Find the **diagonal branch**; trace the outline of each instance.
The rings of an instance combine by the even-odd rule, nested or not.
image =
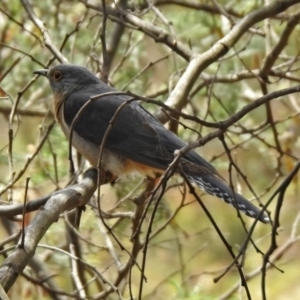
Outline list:
[[[15,249],[7,258],[0,267],[0,283],[3,287],[5,291],[9,290],[16,280],[18,276],[24,269],[34,255],[37,245],[48,229],[54,222],[56,222],[62,212],[73,209],[79,206],[86,204],[92,196],[97,187],[97,169],[90,169],[85,172],[84,177],[81,183],[65,189],[51,197],[35,216],[25,231],[24,243],[24,247],[17,245]],[[109,174],[104,174],[104,176],[100,178],[100,183],[103,184],[110,180]]]

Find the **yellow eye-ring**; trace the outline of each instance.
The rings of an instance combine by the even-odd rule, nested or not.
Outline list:
[[[52,76],[55,81],[59,81],[62,77],[62,73],[61,72],[56,70],[56,72],[55,70]]]

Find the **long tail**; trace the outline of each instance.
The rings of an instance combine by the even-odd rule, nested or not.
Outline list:
[[[237,209],[243,212],[248,216],[256,219],[261,212],[262,211],[246,199],[241,195],[237,193],[232,191],[232,190],[223,179],[221,179],[216,171],[214,173],[214,169],[210,170],[206,168],[193,164],[194,163],[184,162],[183,169],[189,181],[195,184],[207,193],[215,196],[222,199],[227,203],[233,205]],[[270,221],[269,217],[264,213],[257,219],[264,223],[269,223]]]

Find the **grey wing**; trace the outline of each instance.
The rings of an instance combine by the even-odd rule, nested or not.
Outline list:
[[[105,148],[119,155],[145,165],[164,170],[173,159],[173,153],[168,151],[164,146],[160,134],[153,125],[153,122],[158,122],[155,118],[143,110],[136,102],[132,102],[122,107],[113,121],[114,114],[123,103],[131,97],[115,95],[113,96],[107,96],[90,103],[80,114],[78,119],[74,127],[76,133],[88,141],[100,146],[102,142],[104,135],[111,121],[112,125],[105,143]],[[80,109],[88,100],[92,96],[103,93],[103,90],[99,91],[94,86],[94,90],[84,91],[77,93],[73,93],[65,100],[64,109],[64,118],[69,127]],[[179,147],[180,149],[186,144],[182,143]],[[165,128],[160,124],[161,127]]]
[[[187,146],[178,136],[168,130],[147,111],[135,101],[127,104],[121,108],[114,121],[112,120],[115,113],[122,104],[131,97],[124,95],[111,95],[99,99],[89,104],[80,115],[76,123],[74,128],[78,135],[99,146],[108,127],[110,122],[112,122],[112,126],[105,143],[105,147],[109,150],[124,157],[145,165],[163,170],[167,168],[174,158],[174,151]],[[91,96],[97,95],[106,92],[112,92],[117,91],[103,83],[99,83],[79,92],[73,92],[65,101],[64,117],[66,122],[69,126],[76,115],[83,105],[88,101]],[[184,157],[188,160],[198,165],[206,168],[215,175],[219,176],[215,168],[194,151],[189,151]]]

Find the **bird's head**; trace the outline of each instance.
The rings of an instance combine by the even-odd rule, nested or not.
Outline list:
[[[76,65],[66,64],[62,64],[49,69],[41,69],[34,72],[36,74],[44,76],[48,78],[49,82],[54,94],[63,94],[72,92],[92,84],[98,84],[100,81],[94,74],[85,68]]]

